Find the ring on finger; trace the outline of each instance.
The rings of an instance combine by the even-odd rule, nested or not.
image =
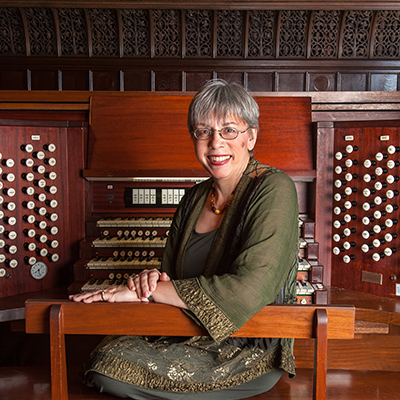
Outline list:
[[[103,289],[101,292],[101,299],[103,302],[106,301],[104,295],[105,291]]]

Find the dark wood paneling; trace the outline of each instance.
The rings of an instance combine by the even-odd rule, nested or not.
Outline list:
[[[255,9],[274,10],[282,8],[282,1],[269,1],[269,2],[249,0],[217,0],[219,1],[206,0],[196,1],[195,5],[183,0],[176,1],[166,0],[154,0],[150,1],[140,0],[135,0],[135,2],[119,0],[113,1],[105,0],[100,3],[102,7],[135,8],[145,8],[150,7],[155,8],[190,9],[194,8],[205,9]],[[328,2],[324,1],[316,1],[312,2],[292,0],[289,0],[284,3],[286,9],[301,10],[319,9],[320,10],[334,10],[339,9],[348,10],[361,9],[359,10],[372,9],[379,10],[398,9],[394,3],[383,0],[374,1],[370,0],[353,0],[346,2],[336,0]],[[100,6],[98,0],[58,0],[52,1],[53,7],[80,7],[87,8]],[[43,3],[37,0],[0,0],[0,6],[5,7],[41,7]]]
[[[223,71],[219,72],[217,70],[217,76],[219,79],[223,79],[229,82],[235,82],[239,84],[244,85],[245,83],[244,73],[242,72],[238,72],[234,71],[228,72]]]
[[[155,76],[154,87],[156,91],[182,91],[182,74],[177,71],[159,71]]]
[[[260,92],[264,91],[266,92],[270,92],[274,91],[274,73],[268,72],[248,72],[247,75],[247,87],[249,91],[256,92]]]
[[[31,80],[31,85],[30,90],[59,90],[59,78],[58,71],[52,70],[54,71],[40,70],[33,70],[30,72]]]
[[[120,74],[119,70],[109,71],[96,71],[98,70],[92,72],[93,82],[92,81],[93,87],[92,85],[93,90],[100,91],[120,91]]]
[[[308,90],[311,91],[335,91],[337,87],[337,85],[336,74],[332,73],[310,73],[310,80]]]
[[[25,90],[28,88],[27,83],[27,70],[0,70],[0,86],[1,90]]]
[[[0,18],[4,27],[0,42],[1,72],[6,74],[0,78],[0,90],[14,89],[51,90],[102,90],[106,91],[135,90],[175,91],[186,90],[184,74],[193,73],[200,76],[189,81],[203,81],[202,74],[210,73],[221,78],[242,83],[252,89],[260,85],[259,91],[315,91],[338,90],[342,91],[397,90],[400,53],[397,28],[400,16],[394,7],[371,8],[358,4],[354,10],[330,7],[310,11],[306,1],[291,10],[287,4],[281,10],[259,2],[249,2],[223,7],[224,1],[218,6],[207,1],[209,9],[197,5],[191,10],[180,3],[171,8],[144,7],[138,10],[137,3],[119,6],[118,1],[101,8],[56,8],[52,2],[52,8],[23,6],[19,9],[13,4],[0,9]],[[251,73],[269,73],[268,80],[249,77]],[[82,76],[75,80],[68,74],[58,76],[58,72],[68,70]],[[135,70],[135,74],[127,73],[126,82],[120,70]],[[200,85],[189,85],[191,90],[199,90]]]
[[[192,71],[194,72],[186,72],[185,74],[186,86],[186,90],[189,91],[196,91],[205,84],[205,83],[213,78],[213,72],[196,72]]]
[[[90,89],[89,82],[89,71],[81,70],[62,70],[61,81],[62,79],[62,90],[86,90],[86,91]]]
[[[127,68],[122,70],[123,74],[124,88],[125,91],[149,91],[152,89],[151,84],[151,71],[140,71],[132,69]]]
[[[305,90],[305,74],[303,73],[297,73],[291,72],[293,73],[281,73],[279,74],[278,85],[276,89],[276,90],[281,92],[290,91],[300,91],[300,92]]]
[[[368,90],[367,82],[368,84],[368,82],[366,73],[341,73],[340,76],[340,90],[345,91],[364,91]]]
[[[372,73],[371,76],[371,91],[395,91],[399,90],[398,87],[398,73],[380,73],[382,74],[376,73]]]

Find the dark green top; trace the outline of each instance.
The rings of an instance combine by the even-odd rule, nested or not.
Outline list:
[[[217,230],[214,230],[209,232],[203,233],[199,233],[193,230],[192,236],[188,245],[183,264],[183,279],[189,278],[196,277],[200,276],[203,272],[213,239]]]

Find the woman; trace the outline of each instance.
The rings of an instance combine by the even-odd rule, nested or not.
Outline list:
[[[298,251],[298,206],[295,188],[290,178],[281,171],[258,162],[252,155],[257,140],[259,111],[256,101],[239,85],[217,80],[208,83],[193,99],[189,108],[188,125],[197,159],[212,177],[188,191],[176,211],[163,257],[161,273],[156,270],[145,270],[128,282],[128,286],[72,296],[73,301],[153,301],[180,307],[207,329],[211,337],[195,337],[190,339],[121,337],[105,344],[92,355],[86,374],[89,384],[116,395],[136,399],[240,399],[268,391],[279,379],[284,369],[294,375],[293,341],[289,339],[235,339],[229,337],[265,305],[273,303],[294,303],[296,299],[296,282]]]

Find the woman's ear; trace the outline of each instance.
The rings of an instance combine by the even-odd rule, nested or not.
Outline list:
[[[258,129],[256,128],[251,128],[249,131],[248,148],[249,151],[253,151],[257,140]]]

